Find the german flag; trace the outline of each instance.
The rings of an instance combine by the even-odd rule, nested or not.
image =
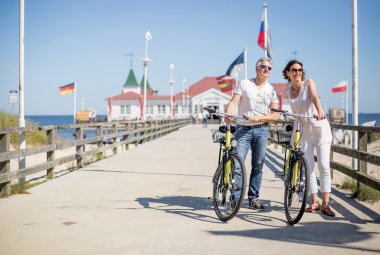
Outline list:
[[[63,95],[74,93],[75,89],[75,83],[72,83],[59,87],[60,94]]]
[[[228,76],[220,76],[222,77],[217,77],[218,83],[220,88],[222,92],[226,92],[231,91],[233,90],[233,86],[236,82],[235,80]]]

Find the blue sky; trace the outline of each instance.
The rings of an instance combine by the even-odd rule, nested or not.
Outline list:
[[[248,73],[251,78],[254,74],[254,62],[265,53],[256,45],[263,8],[263,0],[194,0],[190,1],[172,0],[148,0],[142,1],[120,0],[25,0],[25,115],[50,115],[73,114],[73,95],[60,96],[58,87],[75,81],[77,85],[77,108],[81,108],[80,98],[84,98],[85,108],[95,108],[100,115],[107,112],[106,98],[120,93],[130,68],[130,58],[125,55],[133,51],[133,67],[139,83],[143,74],[142,58],[145,50],[145,33],[148,29],[154,38],[149,42],[148,55],[153,61],[148,66],[148,77],[151,87],[159,90],[160,95],[169,95],[169,65],[174,64],[173,78],[176,82],[173,89],[175,93],[182,89],[182,79],[186,78],[185,88],[206,76],[217,76],[225,73],[228,67],[244,48],[248,47]],[[324,107],[340,107],[342,93],[332,94],[331,87],[344,79],[349,81],[349,103],[352,98],[352,11],[351,0],[268,0],[268,19],[272,41],[273,69],[270,81],[274,83],[284,82],[281,72],[288,60],[295,57],[291,52],[297,51],[297,59],[303,62],[306,74],[315,81]],[[380,56],[380,0],[358,0],[359,84],[359,112],[380,112],[379,99],[380,91],[377,67]],[[0,0],[0,110],[13,111],[9,102],[9,90],[19,90],[19,0]],[[17,114],[18,105],[13,110]]]

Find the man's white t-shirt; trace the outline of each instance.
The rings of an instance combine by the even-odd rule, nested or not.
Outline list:
[[[265,85],[260,88],[255,84],[254,79],[250,80],[246,79],[239,83],[233,93],[241,96],[238,108],[238,115],[240,116],[244,115],[249,116],[255,115],[256,116],[268,115],[270,112],[270,104],[279,102],[278,95],[276,91],[270,83],[266,81]],[[262,122],[253,123],[247,120],[240,120],[239,118],[238,123],[241,125],[252,126],[264,123]]]

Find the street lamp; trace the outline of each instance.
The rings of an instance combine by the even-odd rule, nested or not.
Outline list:
[[[189,88],[190,87],[186,88],[186,106],[187,112],[190,116],[191,111],[190,110],[190,103],[189,101],[190,97],[189,92]]]
[[[182,93],[183,93],[182,97],[183,95],[182,100],[182,113],[184,116],[185,112],[185,91],[184,86],[186,82],[186,80],[184,77],[182,80]]]
[[[173,86],[175,82],[173,79],[172,73],[174,68],[175,68],[174,64],[170,64],[170,78],[169,82],[171,91],[170,101],[171,105],[170,111],[171,117],[172,118],[174,117],[173,104]]]
[[[145,36],[146,40],[145,47],[145,57],[142,59],[144,67],[144,95],[143,102],[142,117],[143,121],[145,121],[146,113],[146,102],[147,80],[147,68],[148,64],[151,60],[149,59],[147,55],[148,49],[148,41],[152,39],[152,35],[151,35],[150,31],[147,31]]]

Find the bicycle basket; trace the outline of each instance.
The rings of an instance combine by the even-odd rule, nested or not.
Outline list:
[[[285,131],[281,129],[277,131],[278,139],[278,143],[281,144],[289,144],[291,140],[292,135],[292,131]]]
[[[212,139],[214,143],[219,143],[220,139],[220,138],[225,137],[225,134],[224,134],[220,132],[218,131],[220,130],[214,129],[211,130],[212,135]]]

